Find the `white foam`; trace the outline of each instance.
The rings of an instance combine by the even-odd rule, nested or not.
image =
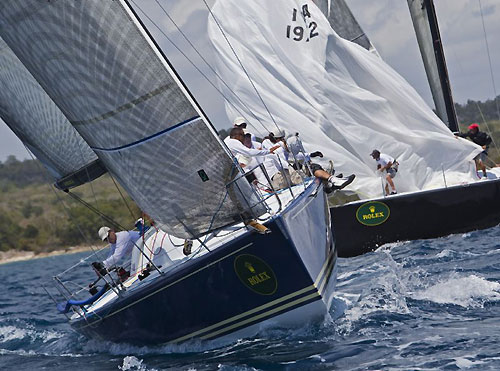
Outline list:
[[[466,369],[480,365],[481,365],[485,362],[481,361],[472,361],[464,357],[459,357],[455,358],[455,363],[458,368],[462,369]]]
[[[412,294],[413,298],[419,300],[427,300],[441,304],[453,304],[465,307],[473,307],[482,306],[485,301],[500,301],[500,284],[496,282],[492,282],[475,275],[470,275],[466,277],[452,277],[442,281],[421,291]]]
[[[118,369],[125,371],[133,370],[136,371],[146,371],[147,369],[145,365],[143,365],[143,359],[139,360],[137,357],[133,356],[125,356],[123,360],[122,366],[118,366]]]
[[[453,251],[448,249],[445,249],[443,250],[436,255],[437,258],[442,258],[451,256],[453,253]]]
[[[5,326],[0,326],[0,342],[6,342],[14,340],[19,340],[29,338],[29,340],[33,342],[37,340],[42,340],[43,344],[51,340],[56,339],[63,337],[63,334],[52,331],[45,330],[40,332],[30,328],[20,328],[10,325]]]
[[[27,330],[18,328],[14,326],[4,326],[0,327],[0,341],[5,342],[9,341],[14,340],[22,339],[26,337],[28,332]]]

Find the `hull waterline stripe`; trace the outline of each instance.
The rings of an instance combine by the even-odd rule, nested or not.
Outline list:
[[[208,339],[213,338],[223,333],[227,332],[231,332],[248,324],[259,320],[266,317],[271,317],[272,315],[304,302],[314,299],[317,300],[321,299],[322,291],[323,287],[319,292],[317,291],[306,296],[300,298],[281,306],[275,308],[269,311],[260,314],[254,317],[249,318],[245,320],[214,332],[200,337],[206,341]],[[324,283],[328,281],[330,277],[333,270],[333,264],[330,264],[326,273]]]
[[[284,296],[280,298],[255,308],[246,312],[240,313],[240,314],[227,319],[210,326],[197,331],[176,339],[172,340],[173,343],[180,342],[201,334],[212,330],[216,328],[230,323],[252,314],[268,308],[285,301],[312,290],[316,288],[312,285],[311,285],[300,290]]]
[[[334,250],[332,250],[325,262],[314,284],[265,304],[222,321],[197,331],[170,341],[173,343],[184,341],[229,323],[233,322],[280,303],[305,293],[311,290],[315,290],[314,294],[309,294],[308,298],[311,298],[311,295],[319,295],[324,293],[320,290],[318,290],[318,284],[323,277],[330,276],[333,265],[331,260],[334,255]],[[289,306],[287,303],[286,305],[276,308],[280,310]],[[247,322],[244,321],[232,326]],[[223,329],[218,331],[226,331]],[[260,318],[261,315],[257,316]],[[271,312],[266,312],[265,314]]]
[[[229,332],[239,327],[243,327],[247,324],[253,321],[256,321],[260,319],[265,317],[270,316],[275,313],[288,308],[295,305],[314,298],[321,299],[320,293],[316,291],[311,294],[293,301],[284,305],[263,313],[254,317],[251,317],[241,322],[232,325],[201,337],[203,340],[209,339],[215,337],[220,334],[225,332]]]

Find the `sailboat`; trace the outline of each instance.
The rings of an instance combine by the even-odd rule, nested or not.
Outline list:
[[[119,275],[119,268],[102,274],[88,288],[83,273],[94,274],[87,259],[56,276],[48,292],[74,329],[89,337],[136,344],[179,342],[194,339],[237,338],[251,335],[269,326],[299,326],[327,315],[334,295],[337,267],[337,259],[327,202],[322,183],[313,177],[305,177],[302,183],[271,194],[272,186],[263,190],[250,183],[232,154],[220,139],[203,107],[192,92],[197,86],[188,86],[167,55],[163,52],[127,1],[92,0],[83,2],[22,0],[0,5],[1,67],[2,92],[0,112],[6,123],[47,168],[55,180],[56,187],[71,195],[73,188],[109,172],[154,222],[134,247],[128,276]],[[245,222],[248,215],[264,224],[272,233],[261,235],[247,229]],[[185,256],[181,247],[184,240],[192,241],[192,254]]]
[[[452,185],[447,184],[447,170],[443,165],[442,170],[443,181],[441,187],[432,187],[428,190],[409,192],[403,195],[371,198],[337,204],[331,208],[332,224],[336,231],[336,241],[340,257],[356,256],[374,250],[383,244],[400,241],[440,237],[456,233],[462,233],[492,227],[500,223],[500,186],[499,173],[492,169],[489,175],[491,179],[487,181],[465,176],[458,184]],[[408,0],[410,12],[436,109],[436,114],[448,127],[452,133],[459,130],[435,9],[432,0],[417,1]],[[368,50],[375,50],[371,44],[343,0],[319,1],[333,28],[348,40],[357,42],[356,35],[362,35],[362,42],[357,43]],[[436,157],[443,151],[436,151]]]

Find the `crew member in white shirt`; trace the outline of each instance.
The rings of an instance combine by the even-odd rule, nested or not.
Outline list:
[[[390,193],[392,195],[397,194],[393,179],[396,175],[398,168],[399,163],[392,157],[386,154],[381,153],[378,149],[374,149],[371,154],[372,158],[377,161],[377,171],[383,172],[386,171],[386,175],[385,178],[387,182],[385,185],[385,191],[386,195],[389,195],[389,184],[392,190]]]
[[[260,149],[250,148],[246,147],[243,143],[244,137],[245,135],[243,129],[235,127],[236,128],[231,129],[229,136],[224,141],[228,147],[235,156],[241,155],[246,157],[250,157],[265,156],[270,154],[280,147],[279,145],[274,146],[268,149]]]
[[[260,149],[250,148],[246,147],[243,143],[245,135],[243,129],[236,127],[231,130],[228,138],[224,139],[224,141],[235,157],[239,155],[252,158],[260,156],[265,156],[270,154],[274,152],[280,146],[276,146],[269,149]],[[242,217],[246,226],[255,231],[259,233],[264,234],[270,233],[269,229],[255,220],[250,218],[252,217],[246,213],[242,213]]]
[[[92,266],[102,275],[106,274],[110,267],[117,266],[120,261],[126,256],[131,255],[134,246],[141,236],[140,231],[132,231],[134,230],[116,232],[108,227],[104,226],[99,229],[98,234],[102,241],[108,241],[110,249],[108,256],[103,262],[93,262]]]

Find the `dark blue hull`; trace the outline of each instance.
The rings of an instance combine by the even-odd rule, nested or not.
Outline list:
[[[418,239],[434,238],[456,233],[460,233],[492,227],[500,223],[500,179],[474,183],[466,185],[399,195],[367,201],[359,201],[331,208],[332,222],[332,228],[335,232],[335,243],[340,257],[350,257],[360,255],[374,250],[384,243]],[[367,225],[360,222],[358,212],[361,206],[374,202],[382,203],[386,205],[388,212],[387,219],[376,225]]]
[[[121,297],[83,318],[74,319],[71,324],[76,330],[88,336],[112,341],[139,344],[178,342],[194,338],[211,339],[227,335],[315,302],[322,302],[314,316],[324,315],[329,307],[335,278],[331,275],[336,263],[336,253],[329,231],[329,220],[323,192],[319,192],[316,197],[308,197],[313,190],[311,186],[305,194],[294,201],[284,213],[265,224],[273,231],[269,236],[247,233],[210,253],[185,263],[168,273],[134,289],[127,290]],[[304,218],[308,219],[322,209],[323,218],[318,218],[320,225],[315,227],[315,241],[309,246],[294,238],[293,234],[299,230]]]

